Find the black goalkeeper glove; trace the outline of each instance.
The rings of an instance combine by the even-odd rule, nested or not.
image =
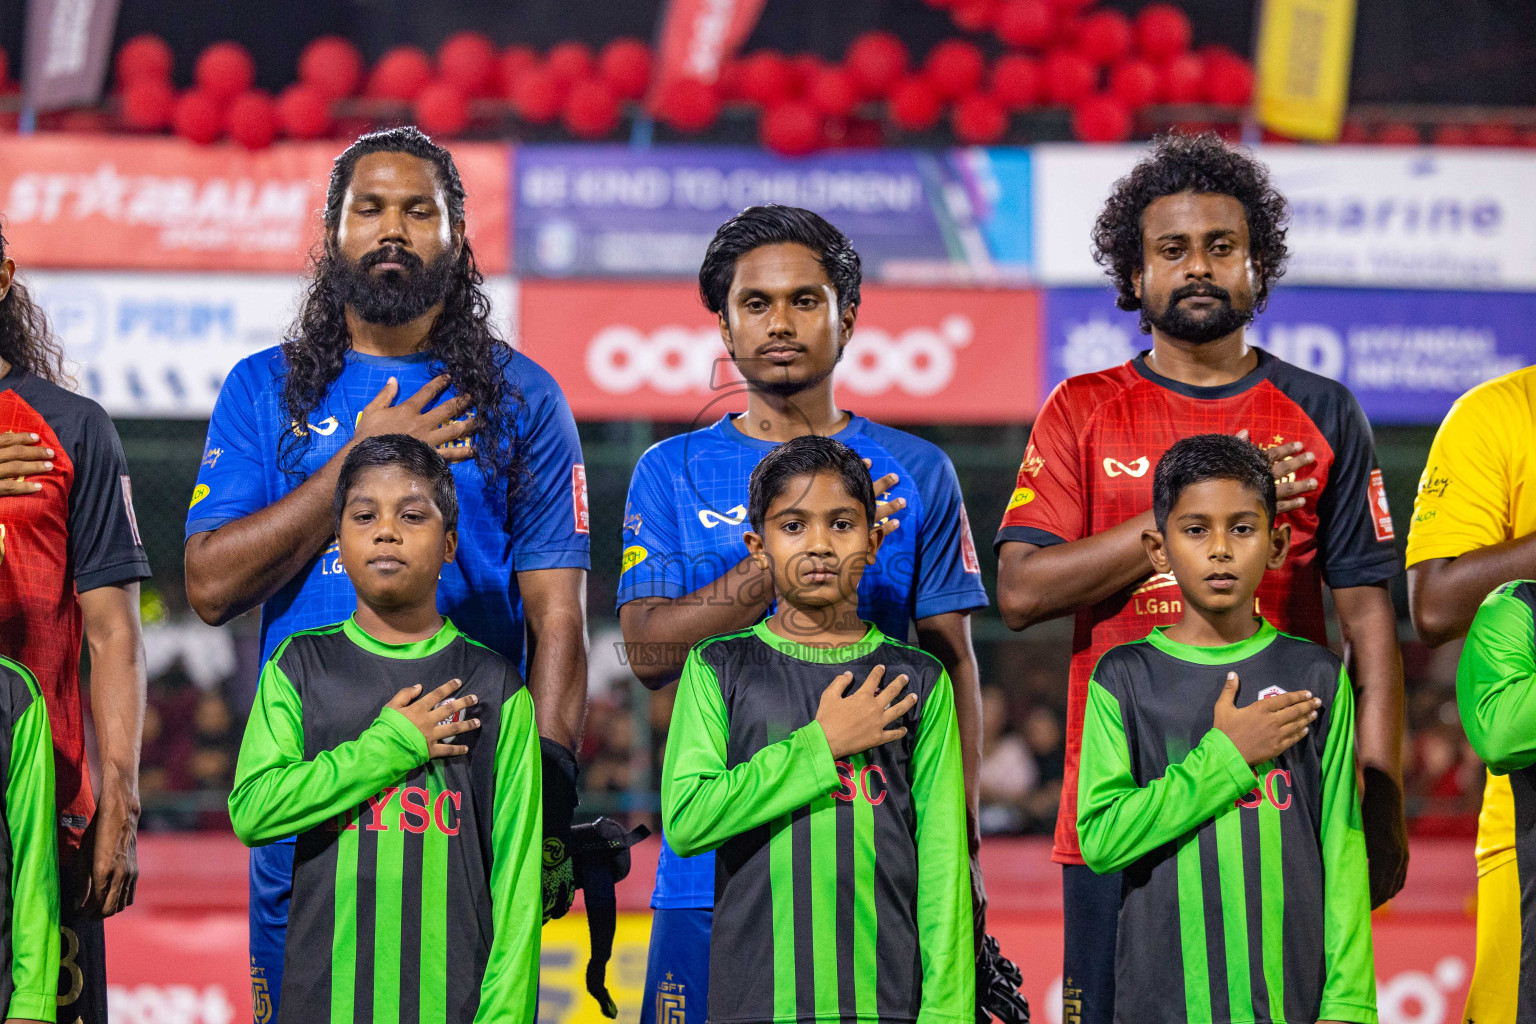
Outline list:
[[[572,819],[578,802],[577,783],[579,768],[575,755],[561,743],[541,737],[543,833],[542,868],[543,922],[562,917],[569,911],[575,896],[576,883],[572,852]]]
[[[975,1011],[978,1024],[988,1024],[994,1018],[1002,1024],[1030,1024],[1030,1009],[1027,1000],[1019,990],[1023,975],[1018,967],[1002,955],[997,938],[986,934],[976,965]]]
[[[649,829],[643,824],[626,833],[621,824],[600,816],[593,822],[577,826],[571,830],[576,882],[583,891],[589,929],[591,954],[586,970],[586,990],[596,999],[605,1018],[616,1019],[618,1010],[606,987],[606,967],[611,956],[616,927],[615,883],[627,876],[631,865],[629,848],[650,835]]]

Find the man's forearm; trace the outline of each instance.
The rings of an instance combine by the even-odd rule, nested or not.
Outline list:
[[[966,798],[969,845],[972,852],[979,848],[979,769],[981,754],[982,717],[979,674],[971,637],[969,612],[953,612],[925,618],[917,621],[919,646],[939,660],[950,677],[958,728]]]
[[[765,613],[773,597],[771,575],[748,556],[719,578],[680,598],[642,598],[626,603],[620,610],[620,621],[631,671],[648,687],[656,690],[679,677],[689,649],[701,639],[753,625]]]
[[[335,487],[350,444],[328,460],[324,466],[284,498],[250,515],[188,539],[185,549],[185,570],[188,601],[198,616],[211,625],[221,625],[270,598],[303,570],[334,536],[333,505]]]
[[[1404,724],[1402,661],[1397,641],[1395,612],[1386,585],[1335,589],[1334,593],[1350,673],[1356,694],[1357,755],[1362,765],[1385,773],[1400,786],[1402,775],[1402,744]]]
[[[525,609],[527,628],[527,683],[533,702],[539,735],[563,745],[573,753],[578,747],[585,716],[587,688],[587,642],[585,608],[585,569],[564,568],[520,572],[517,578]]]
[[[80,596],[86,611],[86,631],[90,657],[90,698],[102,770],[103,798],[121,798],[135,819],[139,811],[138,778],[142,726],[146,694],[146,674],[137,610],[139,585],[135,583],[98,589]],[[110,617],[94,612],[94,607],[108,601],[133,604],[133,614],[121,613]]]
[[[1429,646],[1439,646],[1466,633],[1482,601],[1491,591],[1512,580],[1536,577],[1536,533],[1474,550],[1455,558],[1428,559],[1408,569],[1408,585],[1410,612],[1420,638]]]
[[[1108,530],[1068,543],[1044,547],[1018,542],[1005,542],[999,552],[998,603],[1005,624],[1015,631],[1092,605],[1151,575],[1151,566],[1142,543],[1142,532],[1156,527],[1150,510]]]

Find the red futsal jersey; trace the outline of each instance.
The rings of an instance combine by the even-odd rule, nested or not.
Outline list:
[[[1014,540],[1042,546],[1075,541],[1111,528],[1151,509],[1153,474],[1159,458],[1178,438],[1203,433],[1235,434],[1244,428],[1262,448],[1300,440],[1317,461],[1300,472],[1319,482],[1301,509],[1281,516],[1292,528],[1292,546],[1284,568],[1266,573],[1257,595],[1258,611],[1280,630],[1327,644],[1322,583],[1338,588],[1380,583],[1394,577],[1401,569],[1369,424],[1352,395],[1339,383],[1292,366],[1259,349],[1259,365],[1239,381],[1215,387],[1193,387],[1158,375],[1146,365],[1144,354],[1116,368],[1067,379],[1052,392],[1037,418],[995,545]],[[1099,658],[1114,646],[1146,637],[1155,626],[1175,623],[1182,615],[1182,596],[1171,575],[1151,575],[1134,586],[1077,613],[1069,677],[1067,739],[1062,799],[1056,828],[1053,860],[1082,864],[1075,827],[1078,768],[1088,680]]]
[[[14,368],[0,380],[0,431],[37,433],[40,445],[54,449],[54,470],[33,478],[43,489],[28,495],[0,497],[0,654],[24,664],[35,676],[43,694],[53,735],[61,852],[66,856],[79,847],[80,837],[94,811],[94,798],[85,762],[79,672],[84,624],[77,594],[99,587],[143,579],[151,575],[133,515],[128,469],[118,436],[106,413],[97,403]]]

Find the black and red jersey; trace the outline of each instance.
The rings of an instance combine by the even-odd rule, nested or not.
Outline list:
[[[1244,429],[1261,448],[1300,441],[1317,459],[1300,473],[1319,482],[1302,508],[1280,517],[1292,527],[1292,545],[1285,567],[1266,574],[1257,594],[1259,611],[1280,630],[1327,644],[1322,584],[1340,588],[1380,583],[1395,576],[1401,568],[1369,424],[1355,399],[1342,384],[1286,363],[1259,349],[1257,367],[1238,381],[1214,387],[1195,387],[1160,376],[1147,366],[1144,353],[1121,366],[1064,380],[1050,395],[1037,418],[996,542],[1019,541],[1045,546],[1078,540],[1121,524],[1151,508],[1153,472],[1163,453],[1179,438],[1202,433],[1236,433]],[[1086,688],[1095,663],[1109,648],[1146,637],[1155,626],[1173,624],[1182,616],[1182,597],[1171,575],[1153,575],[1076,615],[1069,682],[1066,764],[1053,858],[1062,863],[1082,863],[1075,830],[1078,768]]]
[[[0,431],[37,433],[40,445],[54,449],[52,471],[33,478],[43,489],[28,495],[0,497],[0,654],[26,665],[34,673],[45,701],[53,737],[61,841],[66,848],[76,848],[95,807],[85,760],[79,680],[83,622],[77,594],[97,588],[146,578],[151,574],[133,514],[130,479],[120,440],[107,413],[94,402],[22,370],[13,369],[0,380]]]

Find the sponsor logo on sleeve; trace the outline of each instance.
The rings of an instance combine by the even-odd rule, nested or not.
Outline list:
[[[1370,504],[1370,509],[1376,540],[1382,542],[1394,540],[1395,534],[1385,490],[1382,471],[1374,468],[1371,472],[1368,491]]]
[[[649,554],[648,549],[640,545],[632,545],[625,548],[622,553],[621,566],[621,573],[626,572],[645,561]]]
[[[1033,477],[1038,475],[1045,465],[1045,459],[1039,454],[1035,443],[1029,442],[1020,469],[1020,474],[1027,474]]]
[[[623,526],[623,530],[628,533],[638,535],[643,525],[643,518],[642,513],[632,512],[629,505],[626,503],[626,511]]]
[[[1036,492],[1026,487],[1019,487],[1014,490],[1004,512],[1010,511],[1028,504],[1036,499]]]
[[[980,570],[979,561],[966,508],[962,503],[960,510],[960,535],[962,562],[964,571],[969,574],[979,574]]]
[[[1420,478],[1418,493],[1424,496],[1444,497],[1451,482],[1448,476],[1442,475],[1439,471],[1438,466],[1428,466]]]
[[[204,484],[197,484],[193,490],[189,508],[194,507],[211,493],[208,485]]]
[[[215,468],[218,460],[224,452],[223,448],[216,447],[211,444],[206,447],[201,465],[210,468]]]
[[[571,482],[575,522],[574,531],[581,534],[590,534],[590,518],[586,475],[584,463],[573,464]]]
[[[120,481],[124,506],[133,542],[136,547],[143,547],[139,529],[136,521],[136,517],[132,499],[132,487],[129,475],[121,474]]]

